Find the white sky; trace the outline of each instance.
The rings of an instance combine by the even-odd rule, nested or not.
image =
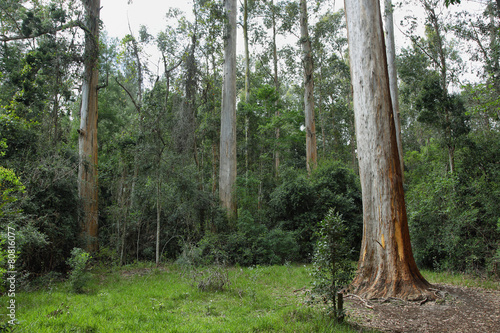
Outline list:
[[[150,33],[155,37],[165,26],[165,15],[170,8],[178,8],[188,15],[191,15],[192,7],[192,0],[135,0],[129,5],[127,0],[101,0],[101,4],[102,8],[100,14],[104,25],[104,29],[108,32],[110,36],[121,38],[129,33],[128,21],[134,33],[137,33],[141,25],[147,26]]]
[[[160,31],[164,29],[166,24],[165,15],[169,8],[178,8],[182,10],[188,18],[192,18],[192,0],[133,0],[131,4],[128,4],[128,0],[101,0],[101,19],[104,24],[104,28],[108,33],[110,37],[116,37],[120,39],[129,33],[129,22],[132,30],[136,37],[141,25],[145,25],[151,35],[156,36]],[[404,16],[410,14],[423,16],[423,9],[418,7],[405,5],[403,8],[396,8],[394,15],[397,54],[407,40],[401,32],[401,27],[400,23]],[[461,5],[456,5],[451,7],[453,11],[467,10],[473,12],[482,11],[483,6],[475,2],[463,0]],[[150,64],[158,63],[159,56],[155,55],[156,52],[152,49],[147,51],[151,54]],[[243,45],[241,34],[241,29],[238,29],[239,33],[238,46],[238,53],[242,53]],[[343,0],[332,1],[337,9],[343,7]],[[401,0],[393,0],[394,4]]]

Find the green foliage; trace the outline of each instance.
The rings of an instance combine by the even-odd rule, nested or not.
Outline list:
[[[338,309],[338,293],[350,283],[354,274],[354,268],[352,264],[351,258],[353,250],[348,239],[348,229],[346,223],[343,219],[341,214],[331,209],[325,217],[319,224],[317,235],[317,240],[314,253],[312,274],[313,280],[313,286],[311,298],[314,300],[323,301],[327,308],[327,312],[333,317],[342,320],[344,316],[343,309]]]
[[[87,269],[88,262],[91,258],[90,254],[86,252],[80,248],[74,248],[71,252],[71,257],[67,259],[67,263],[72,269],[69,277],[69,281],[73,292],[78,293],[82,293],[91,276]]]
[[[285,230],[293,232],[300,247],[300,259],[305,260],[310,260],[313,250],[313,236],[317,222],[322,220],[331,207],[343,215],[349,226],[348,237],[353,248],[359,249],[361,240],[362,217],[361,194],[359,180],[352,170],[337,162],[321,163],[309,179],[305,174],[291,171],[283,177],[285,181],[274,190],[270,196],[271,220]]]
[[[268,229],[265,225],[254,220],[250,212],[245,210],[240,209],[238,213],[238,218],[236,224],[236,229],[214,234],[207,234],[199,244],[199,255],[209,261],[202,262],[205,264],[216,262],[226,262],[229,264],[238,264],[243,266],[260,265],[270,265],[281,264],[299,259],[298,254],[299,248],[294,236],[293,232],[283,230],[279,228]]]
[[[0,218],[6,214],[4,207],[9,204],[17,201],[16,194],[25,193],[25,188],[18,177],[15,174],[13,170],[4,168],[5,167],[0,166]]]
[[[3,238],[1,239],[0,240],[0,278],[4,279],[3,278],[4,274],[7,270],[7,262],[8,254],[7,249],[3,248],[6,241],[7,240]],[[3,284],[1,287],[0,285],[0,293],[3,293],[5,289]]]
[[[498,160],[499,139],[498,134],[493,134],[489,137],[473,137],[470,145],[459,152],[457,172],[452,175],[445,171],[446,156],[436,143],[432,142],[419,152],[410,152],[406,154],[407,179],[410,183],[406,195],[410,230],[414,254],[417,263],[424,267],[438,269],[447,269],[477,273],[485,270],[494,275],[498,275],[498,266],[497,257],[499,232],[497,224],[500,211],[497,203],[500,199]]]

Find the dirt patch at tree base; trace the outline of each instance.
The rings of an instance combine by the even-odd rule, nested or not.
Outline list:
[[[399,299],[391,298],[384,300],[371,300],[366,302],[354,297],[345,297],[345,304],[347,321],[355,325],[384,332],[465,332],[500,333],[500,291],[444,285],[434,285],[438,297],[437,301],[407,302]]]

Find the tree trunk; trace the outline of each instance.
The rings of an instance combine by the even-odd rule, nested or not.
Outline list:
[[[156,208],[157,213],[156,230],[156,267],[158,267],[160,262],[160,244],[161,210],[161,203],[160,199],[161,193],[161,176],[160,172],[161,162],[161,156],[163,152],[163,150],[162,150],[158,157],[157,172],[157,176],[156,174],[157,179]]]
[[[314,87],[313,74],[313,61],[310,41],[308,31],[308,24],[307,5],[306,0],[300,0],[301,10],[300,15],[301,37],[301,41],[303,53],[304,77],[304,93],[305,115],[306,145],[306,165],[309,173],[317,167],[317,153],[314,108],[314,95],[313,91]]]
[[[434,296],[429,290],[430,285],[421,275],[414,260],[411,247],[406,211],[394,120],[392,108],[382,23],[378,0],[350,0],[345,2],[353,92],[358,155],[363,204],[364,231],[357,274],[352,284],[353,292],[365,298],[384,297],[397,297],[405,299],[415,299]]]
[[[325,129],[325,118],[323,110],[323,92],[321,86],[322,88],[323,82],[323,67],[322,62],[321,60],[320,67],[320,74],[319,85],[320,89],[319,98],[319,104],[318,108],[319,114],[319,120],[321,128],[321,138],[322,150],[323,158],[326,157],[326,150]]]
[[[235,194],[236,172],[236,70],[236,23],[237,5],[236,0],[225,0],[225,8],[228,20],[226,30],[224,56],[224,65],[222,99],[221,124],[220,151],[219,193],[220,199],[223,206],[227,211],[228,216],[236,216],[237,211]]]
[[[385,37],[387,56],[387,62],[390,88],[391,98],[396,129],[396,136],[398,147],[399,156],[403,180],[404,182],[404,164],[402,144],[401,133],[401,127],[399,103],[399,99],[397,79],[396,56],[395,45],[392,0],[385,0],[384,22],[385,24]]]
[[[250,78],[250,69],[249,50],[248,27],[248,0],[244,0],[243,33],[244,41],[245,63],[245,100],[248,104],[249,100]]]
[[[248,106],[250,95],[250,67],[249,50],[248,27],[248,0],[244,0],[244,5],[243,28],[244,43],[245,61],[245,101]],[[249,118],[247,113],[245,116],[245,171],[246,177],[248,180],[249,156]]]
[[[97,152],[98,148],[97,141],[97,121],[98,115],[97,98],[98,76],[98,48],[100,0],[83,0],[83,3],[87,17],[85,39],[84,73],[83,77],[82,98],[80,114],[81,120],[79,132],[79,158],[78,187],[79,195],[83,208],[83,213],[80,220],[81,225],[82,235],[86,244],[86,250],[90,252],[94,252],[98,250],[98,200],[97,170],[98,160]]]
[[[278,75],[278,64],[276,39],[277,35],[276,28],[276,22],[275,13],[274,2],[275,1],[271,0],[272,21],[273,39],[272,45],[273,57],[274,79],[276,94],[279,99],[279,89],[280,87]],[[275,174],[277,178],[279,175],[280,158],[279,151],[278,146],[279,148],[280,129],[278,126],[275,130],[276,143],[276,147],[274,152],[275,168]],[[276,109],[275,116],[279,117],[280,113],[278,109],[278,100],[276,100],[275,105]]]

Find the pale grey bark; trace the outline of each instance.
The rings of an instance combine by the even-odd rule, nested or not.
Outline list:
[[[98,196],[97,173],[97,119],[98,115],[97,100],[98,78],[98,55],[99,51],[98,47],[100,0],[83,0],[87,20],[85,30],[85,43],[84,70],[82,88],[82,98],[80,111],[79,146],[79,156],[78,187],[79,195],[82,205],[82,215],[80,220],[82,231],[82,236],[86,244],[86,249],[90,252],[95,252],[98,248]]]
[[[381,297],[413,298],[431,295],[426,289],[430,286],[420,274],[413,258],[408,228],[402,180],[390,92],[383,29],[378,0],[346,0],[345,4],[348,32],[349,49],[358,157],[362,192],[364,229],[357,274],[353,284],[353,290],[364,298]]]
[[[303,54],[304,78],[304,94],[305,116],[306,144],[306,165],[309,173],[317,167],[317,150],[315,125],[314,104],[314,91],[313,68],[313,61],[311,43],[309,38],[308,27],[307,0],[301,0],[300,5],[301,9],[300,14],[301,40]]]
[[[280,84],[278,74],[278,68],[277,45],[277,35],[276,18],[274,5],[274,1],[271,0],[270,6],[271,4],[272,34],[272,44],[273,58],[274,80],[275,88],[277,96],[279,97]],[[278,126],[275,130],[275,135],[277,143],[276,146],[277,147],[274,152],[275,168],[275,174],[277,178],[279,176],[280,158],[279,149],[280,129]],[[279,118],[280,114],[278,107],[278,99],[275,103],[276,109],[275,116]]]
[[[385,39],[386,44],[387,60],[391,98],[393,109],[393,113],[396,129],[396,136],[401,167],[403,171],[402,175],[404,180],[404,164],[402,144],[401,133],[401,128],[398,87],[397,78],[396,55],[394,32],[393,10],[392,0],[385,0],[384,17]]]
[[[219,189],[219,194],[223,207],[226,208],[228,215],[232,216],[236,215],[236,199],[234,190],[236,179],[236,37],[236,24],[237,4],[236,0],[225,0],[225,9],[227,17],[227,26],[225,38],[223,80],[221,121],[220,154]]]

